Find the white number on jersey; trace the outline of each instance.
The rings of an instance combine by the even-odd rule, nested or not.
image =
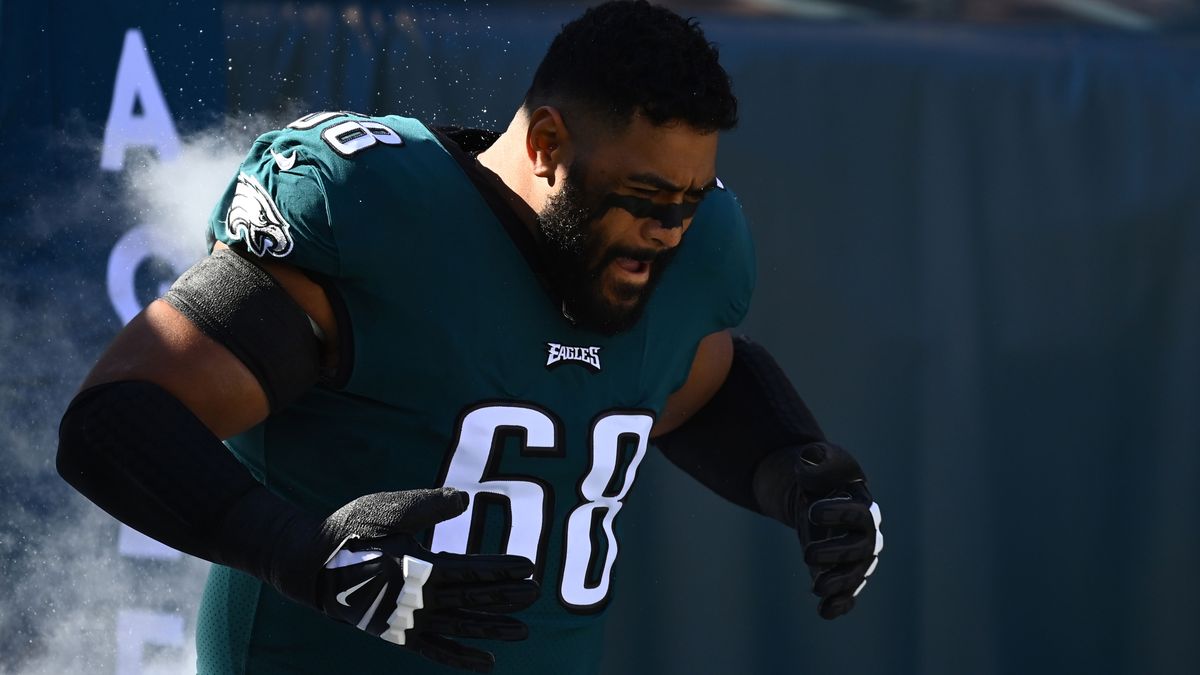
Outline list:
[[[372,120],[365,120],[366,116],[346,111],[313,113],[300,118],[288,125],[289,129],[302,130],[311,129],[325,122],[342,117],[358,118],[344,121],[326,128],[321,134],[322,139],[338,154],[347,158],[377,144],[397,146],[403,145],[403,140],[397,132],[383,124]]]
[[[611,412],[600,415],[593,423],[589,440],[590,468],[577,487],[582,500],[569,514],[564,535],[564,557],[559,587],[560,602],[572,612],[591,612],[602,608],[608,597],[612,570],[618,553],[618,543],[612,526],[635,479],[638,468],[647,450],[653,416],[643,412]],[[469,493],[473,506],[477,496],[483,493],[506,501],[510,522],[505,553],[525,556],[540,566],[550,525],[550,486],[530,478],[488,477],[498,449],[497,434],[516,431],[524,436],[521,454],[562,457],[557,424],[549,414],[532,406],[493,404],[473,409],[463,416],[443,484]],[[466,553],[472,533],[473,508],[435,527],[431,547],[434,552]],[[592,579],[594,541],[603,536],[607,551],[597,579]],[[634,444],[634,453],[615,485],[623,448]],[[601,530],[593,536],[596,525]]]

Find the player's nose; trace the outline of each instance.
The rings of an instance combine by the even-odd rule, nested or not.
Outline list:
[[[685,227],[679,225],[667,226],[659,220],[650,217],[646,223],[643,230],[645,238],[652,242],[659,248],[673,248],[680,243]],[[684,225],[688,221],[684,221]]]

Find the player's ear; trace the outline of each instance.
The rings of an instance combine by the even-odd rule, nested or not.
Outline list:
[[[558,169],[566,166],[569,161],[569,135],[559,110],[550,106],[543,106],[531,111],[527,128],[526,149],[534,175],[547,181],[548,185],[553,187]]]

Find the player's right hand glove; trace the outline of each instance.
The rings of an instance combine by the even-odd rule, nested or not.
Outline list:
[[[327,544],[329,553],[317,576],[317,605],[325,614],[448,666],[479,672],[489,672],[495,663],[492,653],[459,644],[451,638],[522,640],[528,636],[527,625],[507,614],[529,607],[538,597],[538,585],[529,578],[535,570],[531,560],[509,555],[463,555],[431,552],[419,543],[414,535],[464,512],[469,502],[467,494],[450,488],[370,494],[354,500],[331,515],[321,524],[319,539]]]
[[[815,442],[778,451],[764,460],[756,474],[756,494],[767,512],[795,528],[803,545],[805,558],[813,580],[813,593],[820,597],[818,612],[822,618],[833,619],[850,611],[870,575],[874,572],[884,543],[880,528],[881,512],[867,488],[865,475],[857,461],[843,448],[829,443]]]

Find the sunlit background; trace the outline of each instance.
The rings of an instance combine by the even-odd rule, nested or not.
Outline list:
[[[664,3],[703,20],[741,99],[741,126],[721,140],[720,175],[742,198],[759,251],[759,289],[744,330],[772,348],[832,436],[860,456],[884,511],[887,550],[858,609],[834,623],[818,620],[794,535],[709,495],[655,454],[648,458],[625,511],[604,673],[1184,674],[1200,667],[1200,251],[1200,0],[716,0]],[[230,2],[0,2],[0,479],[0,674],[193,673],[194,612],[208,564],[175,553],[120,526],[70,490],[52,470],[58,419],[90,364],[119,327],[204,252],[203,221],[255,135],[322,109],[414,115],[435,123],[501,128],[509,121],[552,34],[586,5],[573,2]]]

